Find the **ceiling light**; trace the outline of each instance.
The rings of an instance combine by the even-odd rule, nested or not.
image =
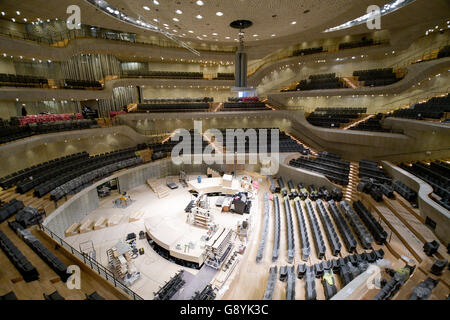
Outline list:
[[[195,2],[197,3],[196,4],[200,6],[203,6],[204,4],[204,2],[200,0],[199,0]]]
[[[212,33],[213,36],[217,36],[219,34],[215,33]]]
[[[254,33],[253,37],[257,37],[259,35],[255,34]]]
[[[159,22],[159,20],[155,18],[154,17],[153,21],[158,22]]]
[[[173,18],[173,21],[178,22],[179,22],[179,19],[177,18]]]
[[[220,12],[216,12],[216,15],[219,16],[223,16],[223,13],[219,11]]]
[[[10,19],[14,22],[16,21],[14,18]]]
[[[16,11],[16,14],[19,15],[21,14],[20,11]]]
[[[296,24],[296,21],[292,21],[291,24],[294,25]]]
[[[163,24],[163,26],[168,27],[168,24]]]
[[[176,13],[180,15],[183,13],[182,11],[178,9],[177,11],[176,9]]]
[[[153,0],[153,2],[155,5],[159,5],[159,2],[157,0]]]
[[[143,9],[147,11],[150,11],[150,8],[147,6],[143,6]]]
[[[230,37],[228,36],[226,37],[224,38],[226,39],[230,39]]]
[[[2,11],[1,14],[3,16],[5,16],[6,13]]]
[[[274,37],[277,35],[275,34],[270,35],[273,37]]]
[[[191,30],[187,31],[190,33],[194,33],[195,32]]]
[[[27,22],[27,19],[26,18],[22,19],[25,21],[23,22]]]
[[[204,18],[200,15],[197,15],[196,17],[197,19],[201,19]]]

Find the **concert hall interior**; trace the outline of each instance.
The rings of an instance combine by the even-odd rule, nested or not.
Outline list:
[[[0,300],[416,300],[450,300],[450,1],[443,0],[116,0],[0,0]]]

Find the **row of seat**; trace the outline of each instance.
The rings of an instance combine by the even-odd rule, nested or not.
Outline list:
[[[339,128],[343,124],[349,123],[351,119],[356,119],[362,114],[367,113],[367,108],[317,108],[306,118],[309,123],[315,126],[325,127],[330,128]]]
[[[292,263],[294,258],[295,250],[294,234],[293,225],[292,215],[291,210],[291,206],[288,197],[284,197],[284,207],[286,219],[286,225],[288,240],[287,257],[288,263]]]
[[[208,110],[210,106],[209,103],[185,103],[163,104],[159,104],[154,103],[150,104],[138,104],[138,112],[168,112],[204,112]]]
[[[234,73],[218,73],[216,79],[221,80],[234,80],[235,78],[235,77]]]
[[[324,203],[319,198],[316,202],[316,207],[323,225],[329,243],[332,251],[332,256],[336,256],[340,253],[342,245],[332,222],[325,208]]]
[[[417,192],[416,192],[398,180],[397,180],[393,182],[392,186],[395,192],[399,194],[409,202],[412,203],[417,203]]]
[[[24,228],[18,223],[14,221],[14,222],[7,223],[13,231],[43,260],[61,279],[61,281],[66,282],[70,275],[67,271],[67,266],[56,256],[35,237],[30,231]]]
[[[8,258],[16,268],[22,276],[25,282],[30,282],[39,279],[39,273],[35,267],[31,263],[13,243],[1,230],[0,232],[0,247],[4,252]]]
[[[266,107],[265,103],[261,102],[226,102],[223,104],[223,108],[219,111],[256,111],[256,110],[260,111],[267,110],[272,110]]]
[[[41,87],[48,86],[48,80],[43,78],[39,77],[24,75],[7,74],[1,73],[0,76],[0,86],[13,87],[31,87],[29,88],[37,87]]]
[[[358,77],[358,81],[364,82],[364,86],[383,86],[390,85],[402,79],[397,77],[396,73],[393,70],[393,68],[386,68],[382,69],[359,70],[354,72],[352,75]]]
[[[11,117],[11,125],[18,125],[22,126],[31,123],[37,123],[54,122],[61,121],[80,120],[84,119],[82,113],[67,113],[63,114],[47,114],[29,115],[21,117]]]
[[[51,194],[50,199],[56,201],[60,199],[75,190],[80,190],[80,187],[84,186],[99,178],[104,177],[116,171],[138,165],[142,163],[142,159],[139,157],[132,158],[113,163],[105,166],[86,173],[56,188],[49,193]]]
[[[340,206],[345,215],[350,223],[354,231],[358,237],[364,249],[368,249],[372,248],[373,239],[369,232],[366,228],[362,222],[359,217],[350,206],[347,201],[344,200],[340,202]]]
[[[362,220],[370,231],[373,236],[376,243],[380,245],[385,244],[387,237],[387,233],[380,224],[363,204],[360,200],[353,202],[353,207]]]
[[[124,77],[146,77],[176,79],[203,79],[203,72],[184,72],[162,71],[154,71],[134,70],[130,70],[125,73],[121,76]]]
[[[63,89],[101,89],[103,88],[102,84],[98,81],[78,80],[74,80],[66,79],[62,88]]]
[[[312,203],[309,199],[305,201],[307,215],[308,213],[310,227],[313,235],[314,245],[315,243],[316,253],[318,258],[321,259],[324,257],[326,250],[325,244],[319,224],[313,208]]]
[[[0,223],[6,220],[15,214],[20,210],[24,208],[24,203],[21,201],[14,198],[8,202],[1,205],[0,210]]]
[[[347,185],[349,181],[348,174],[349,176],[350,166],[349,162],[342,162],[338,160],[333,160],[329,158],[325,157],[309,158],[303,156],[296,159],[292,159],[289,163],[289,165],[295,167],[309,170],[317,172],[323,174],[330,180],[338,184],[343,185]]]
[[[328,203],[331,214],[334,221],[340,233],[346,247],[347,251],[351,253],[354,252],[357,246],[357,242],[347,222],[337,206],[335,200],[329,200]]]
[[[307,55],[314,54],[318,53],[323,52],[323,47],[321,46],[322,47],[317,47],[304,49],[300,49],[296,50],[293,52],[293,56],[302,56]]]
[[[438,56],[437,57],[438,59],[448,57],[450,56],[450,45],[447,45],[438,52]]]
[[[364,40],[357,41],[347,42],[339,44],[339,48],[340,50],[347,49],[351,49],[360,47],[371,46],[375,44],[375,43],[373,39],[362,39]]]
[[[68,157],[60,158],[51,165],[47,164],[47,165],[41,167],[40,170],[33,170],[33,173],[28,174],[24,179],[17,183],[16,192],[23,194],[33,189],[38,188],[41,184],[45,183],[52,178],[56,177],[67,172],[71,170],[76,170],[84,164],[84,161],[89,159],[89,154],[86,152],[74,154]]]
[[[409,172],[423,180],[430,185],[433,189],[434,194],[438,195],[441,199],[436,199],[437,202],[448,210],[450,210],[450,169],[445,165],[442,164],[445,162],[435,162],[433,166],[418,162],[411,165],[411,166],[404,164],[400,164],[401,168]]]
[[[396,110],[391,114],[387,114],[389,116],[412,119],[418,120],[429,119],[439,119],[443,118],[444,114],[450,112],[450,94],[445,95],[447,96],[441,97],[436,97],[432,98],[425,102],[412,105],[406,109],[400,109]]]
[[[375,117],[370,118],[365,121],[358,123],[356,126],[350,127],[350,130],[366,131],[379,132],[391,132],[391,129],[383,128],[381,122],[383,118],[383,114],[382,113],[378,113]]]
[[[378,162],[374,161],[366,160],[363,159],[359,161],[359,168],[358,177],[362,178],[365,177],[374,179],[376,182],[381,183],[387,183],[390,185],[392,182],[392,177],[390,177],[384,169],[384,168],[378,166]]]
[[[214,102],[214,98],[212,97],[200,97],[198,98],[169,98],[149,99],[144,99],[144,103],[146,104],[150,104],[157,103],[155,104],[168,103],[182,103],[186,102],[186,103],[207,102]]]
[[[127,159],[136,157],[135,150],[126,150],[120,150],[103,155],[96,156],[83,160],[83,164],[78,164],[78,166],[71,166],[70,169],[52,177],[36,187],[34,193],[35,196],[42,197],[56,189],[60,186],[87,173],[95,170]],[[51,194],[51,199],[56,200],[60,199]]]
[[[8,143],[14,141],[26,138],[35,135],[43,134],[66,131],[79,130],[90,129],[99,127],[96,121],[90,119],[88,120],[75,120],[55,122],[41,123],[33,123],[23,126],[16,126],[0,127],[0,144]]]
[[[79,153],[73,154],[54,159],[20,170],[6,176],[0,178],[0,185],[3,189],[7,189],[27,179],[31,177],[35,176],[43,171],[47,170],[51,170],[52,167],[57,166],[61,163],[69,162],[79,157],[87,157],[90,155],[86,152],[81,152]]]

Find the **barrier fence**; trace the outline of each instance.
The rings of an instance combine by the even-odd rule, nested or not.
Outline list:
[[[145,300],[137,294],[132,290],[125,285],[118,279],[115,276],[111,271],[107,269],[93,258],[86,254],[80,252],[74,248],[57,235],[44,225],[40,224],[39,229],[43,231],[64,248],[70,252],[78,259],[97,273],[116,287],[120,289],[124,293],[134,300]]]

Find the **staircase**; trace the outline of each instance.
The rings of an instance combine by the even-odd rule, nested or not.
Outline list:
[[[343,77],[342,79],[344,83],[346,83],[349,88],[353,88],[353,89],[362,87],[356,77]]]
[[[350,202],[355,201],[356,199],[357,190],[357,186],[360,180],[358,176],[359,168],[359,163],[357,162],[351,162],[350,165],[349,180],[349,184],[345,187],[343,191],[344,199]]]
[[[149,179],[148,178],[147,183],[152,191],[157,194],[158,198],[160,199],[168,196],[169,194],[168,188],[164,187],[157,179]]]

